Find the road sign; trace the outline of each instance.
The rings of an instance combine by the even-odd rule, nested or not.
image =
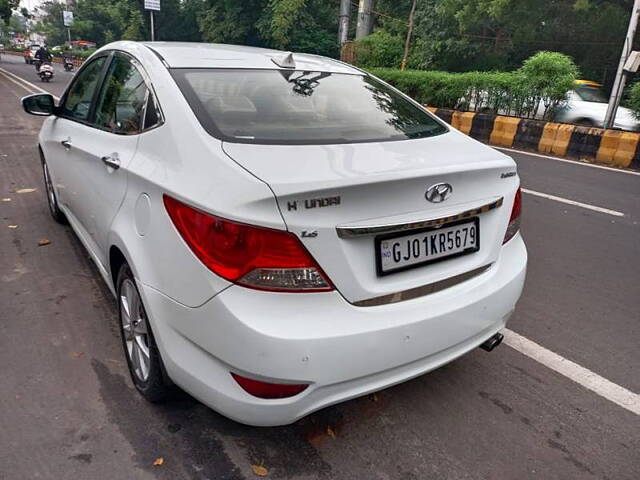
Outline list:
[[[144,6],[145,10],[160,11],[160,0],[145,0],[144,2]]]
[[[63,23],[65,27],[70,27],[73,23],[74,19],[73,16],[73,12],[69,11],[63,11]]]

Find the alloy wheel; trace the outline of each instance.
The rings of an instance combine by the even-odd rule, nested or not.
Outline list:
[[[120,315],[126,350],[130,363],[132,371],[140,381],[146,382],[149,376],[150,368],[150,340],[147,319],[137,290],[131,279],[127,278],[122,282],[119,299],[120,309]]]

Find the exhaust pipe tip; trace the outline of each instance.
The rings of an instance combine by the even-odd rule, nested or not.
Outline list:
[[[494,349],[499,345],[500,345],[504,337],[504,335],[500,333],[497,333],[491,337],[479,346],[485,351],[490,352]]]

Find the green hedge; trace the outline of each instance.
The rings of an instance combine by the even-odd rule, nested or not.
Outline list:
[[[413,70],[401,71],[396,69],[370,68],[371,73],[389,83],[421,103],[435,107],[505,114],[528,118],[538,116],[553,118],[555,112],[565,104],[566,94],[571,88],[578,74],[577,68],[571,59],[565,55],[553,52],[540,52],[527,60],[519,70],[512,72],[477,72],[455,73]]]
[[[70,51],[70,54],[75,57],[78,58],[86,59],[87,58],[94,53],[97,49],[75,49]]]
[[[628,99],[626,104],[632,111],[634,115],[637,119],[640,119],[640,82],[635,82],[629,90]]]

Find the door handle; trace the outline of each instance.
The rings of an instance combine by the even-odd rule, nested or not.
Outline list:
[[[109,167],[113,168],[115,170],[120,168],[120,162],[116,153],[115,154],[109,155],[101,157],[101,161],[106,165]]]
[[[71,140],[69,137],[68,139],[64,140],[61,141],[61,143],[64,147],[66,149],[70,149],[72,145]]]

